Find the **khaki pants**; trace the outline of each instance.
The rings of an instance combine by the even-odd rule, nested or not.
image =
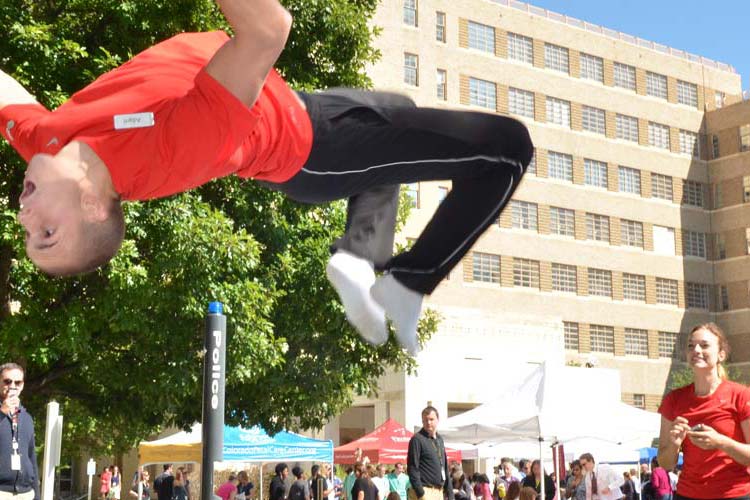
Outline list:
[[[24,493],[14,493],[10,492],[0,491],[0,500],[33,500],[35,495],[34,489]]]
[[[416,493],[413,488],[408,488],[407,494],[408,500],[444,500],[444,495],[442,489],[443,488],[424,487],[424,497],[418,499]]]

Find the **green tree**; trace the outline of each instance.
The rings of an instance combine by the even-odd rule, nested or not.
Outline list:
[[[37,272],[23,253],[23,233],[15,221],[24,164],[5,142],[0,147],[0,359],[22,361],[28,368],[24,402],[41,423],[45,403],[53,398],[62,404],[66,424],[64,446],[67,454],[80,447],[117,454],[163,425],[187,426],[200,419],[203,316],[208,300],[223,300],[229,317],[227,400],[229,424],[263,424],[267,429],[319,427],[350,404],[354,395],[376,391],[375,380],[390,366],[411,371],[415,364],[393,341],[377,349],[363,343],[345,320],[343,310],[323,273],[329,245],[344,228],[344,203],[313,207],[296,204],[249,181],[227,178],[186,194],[155,202],[127,204],[128,231],[121,253],[109,266],[88,276],[71,279],[50,279]],[[179,32],[228,28],[213,2],[205,0],[0,0],[0,23],[6,32],[0,39],[0,67],[23,83],[50,110],[104,71],[113,68],[150,45]],[[367,26],[377,0],[287,0],[296,23],[278,67],[293,86],[306,89],[336,85],[368,86],[363,67],[378,56],[369,43],[375,31]],[[436,329],[437,316],[428,312],[419,328],[423,339]]]
[[[672,368],[669,374],[667,383],[665,393],[678,388],[686,386],[693,383],[693,371],[687,364],[679,362],[681,363],[673,363]],[[736,366],[729,365],[725,366],[728,380],[743,383],[747,383],[746,377],[743,374]]]

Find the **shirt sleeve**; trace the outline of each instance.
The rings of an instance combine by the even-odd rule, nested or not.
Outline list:
[[[0,109],[0,133],[11,146],[28,162],[36,152],[35,143],[35,138],[37,126],[40,121],[51,113],[40,104],[14,104],[7,105]]]
[[[750,388],[741,386],[739,388],[739,393],[737,399],[737,407],[738,417],[739,421],[750,419]]]
[[[252,133],[260,118],[260,113],[255,107],[251,108],[242,102],[208,73],[204,68],[197,75],[194,81],[194,86],[186,95],[175,100],[164,108],[156,118],[166,121],[160,128],[159,147],[161,158],[172,172],[184,172],[191,177],[212,166],[225,164],[239,148],[243,142]]]
[[[664,397],[662,402],[658,409],[658,411],[662,416],[671,421],[678,417],[674,413],[675,411],[674,406],[674,402],[675,392],[671,391]]]

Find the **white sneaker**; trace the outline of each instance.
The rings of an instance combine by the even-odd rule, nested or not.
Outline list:
[[[401,346],[405,348],[412,356],[416,355],[420,349],[417,337],[417,326],[422,307],[423,295],[408,288],[400,283],[389,273],[377,279],[370,292],[377,303],[384,308],[386,314],[392,321],[396,330],[396,337]]]
[[[384,310],[370,297],[370,289],[375,281],[375,275],[371,262],[344,251],[337,251],[330,259],[326,268],[326,273],[329,280],[338,294],[345,309],[347,319],[355,328],[364,340],[376,346],[384,344],[388,339]]]

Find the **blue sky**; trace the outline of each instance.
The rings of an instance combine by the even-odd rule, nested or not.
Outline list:
[[[714,0],[710,3],[703,0],[529,0],[530,4],[676,48],[732,65],[742,75],[742,86],[746,91],[749,87],[750,67],[750,0]]]

